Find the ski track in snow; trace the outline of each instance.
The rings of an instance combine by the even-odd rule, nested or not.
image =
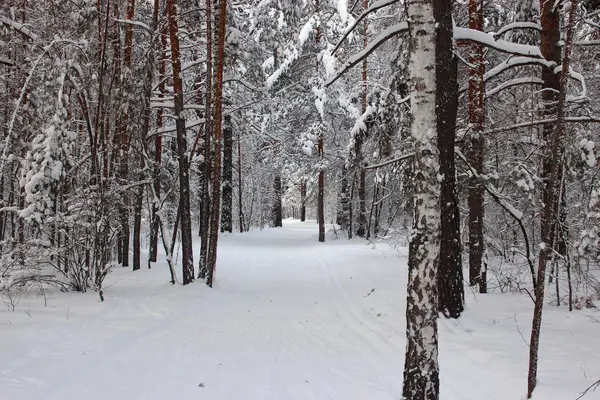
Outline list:
[[[46,308],[42,298],[32,295],[21,299],[16,311],[0,310],[0,400],[210,399],[287,400],[301,399],[388,400],[400,398],[403,372],[406,280],[406,249],[393,250],[386,244],[340,239],[318,244],[315,222],[285,221],[283,228],[223,236],[220,245],[215,287],[209,290],[201,281],[184,287],[170,285],[167,267],[163,262],[134,273],[128,269],[115,270],[105,281],[105,303],[99,303],[96,293],[51,293]],[[491,294],[475,297],[467,288],[468,309],[459,321],[440,319],[441,398],[445,400],[523,399],[525,393],[529,334],[532,304],[525,296]],[[544,315],[538,387],[534,399],[571,400],[600,376],[600,324],[593,323],[584,312],[569,313],[548,306]]]

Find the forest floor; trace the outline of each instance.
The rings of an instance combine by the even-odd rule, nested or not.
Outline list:
[[[405,344],[406,249],[394,249],[385,243],[369,244],[362,240],[329,240],[323,244],[317,242],[315,222],[285,221],[283,228],[227,235],[220,241],[216,286],[210,290],[201,281],[184,287],[167,283],[169,276],[165,263],[158,263],[150,270],[116,269],[105,282],[105,302],[100,303],[96,293],[47,293],[46,305],[43,297],[33,294],[21,298],[13,313],[8,305],[0,310],[0,400],[148,400],[159,399],[260,400],[310,400],[314,399],[399,400],[401,393]],[[512,400],[525,398],[529,333],[533,302],[525,295],[498,294],[480,295],[467,292],[467,310],[459,321],[440,319],[441,399],[446,400]],[[592,310],[571,312],[548,305],[544,312],[538,387],[533,398],[543,400],[574,400],[600,376],[600,315]],[[582,398],[591,400],[600,398],[600,389]]]

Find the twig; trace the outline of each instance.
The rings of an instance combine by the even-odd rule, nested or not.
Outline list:
[[[582,398],[591,390],[594,391],[600,386],[600,379],[599,379],[591,385],[585,390],[584,390],[580,396],[575,399],[576,400],[578,400]]]

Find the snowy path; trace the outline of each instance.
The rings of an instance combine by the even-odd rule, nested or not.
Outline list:
[[[211,290],[198,283],[186,287],[170,286],[165,265],[134,273],[120,269],[108,277],[105,302],[100,304],[94,294],[52,293],[45,308],[40,297],[21,299],[16,312],[0,311],[0,399],[37,400],[82,399],[221,399],[226,400],[399,399],[401,391],[404,344],[404,323],[406,258],[383,243],[374,248],[363,241],[338,240],[317,244],[315,224],[286,221],[284,228],[223,237],[220,248],[216,287]],[[441,321],[441,343],[442,395],[443,400],[522,399],[525,389],[527,347],[521,335],[528,339],[531,302],[522,296],[492,295],[475,300],[469,295],[470,309],[459,322]],[[593,324],[583,315],[548,309],[543,342],[538,399],[569,400],[600,376],[600,324]]]

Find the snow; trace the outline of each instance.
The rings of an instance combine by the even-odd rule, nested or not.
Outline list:
[[[347,7],[348,5],[347,0],[337,0],[337,10],[340,17],[341,21],[345,23],[347,21],[348,17],[348,12]]]
[[[456,27],[455,25],[453,32],[454,38],[457,40],[467,40],[479,43],[487,46],[499,51],[512,54],[539,58],[543,57],[540,49],[536,46],[526,45],[514,43],[499,39],[495,39],[492,35],[470,28]]]
[[[405,248],[395,249],[384,243],[367,244],[364,240],[333,239],[330,231],[324,244],[317,242],[317,223],[285,220],[284,227],[221,237],[215,288],[210,289],[200,282],[183,287],[169,285],[169,271],[164,261],[144,270],[117,269],[105,280],[105,303],[99,303],[96,293],[46,293],[47,302],[34,294],[21,298],[14,311],[0,309],[0,399],[39,400],[171,399],[252,400],[399,399],[401,392],[403,368],[407,269]],[[440,318],[440,346],[441,398],[448,400],[492,400],[525,399],[529,331],[533,306],[528,296],[504,294],[478,295],[467,290],[467,311],[458,321]],[[544,315],[540,357],[539,383],[534,400],[571,400],[600,377],[600,324],[592,322],[592,311],[569,311],[547,305]],[[597,399],[597,391],[587,394],[583,399]]]

